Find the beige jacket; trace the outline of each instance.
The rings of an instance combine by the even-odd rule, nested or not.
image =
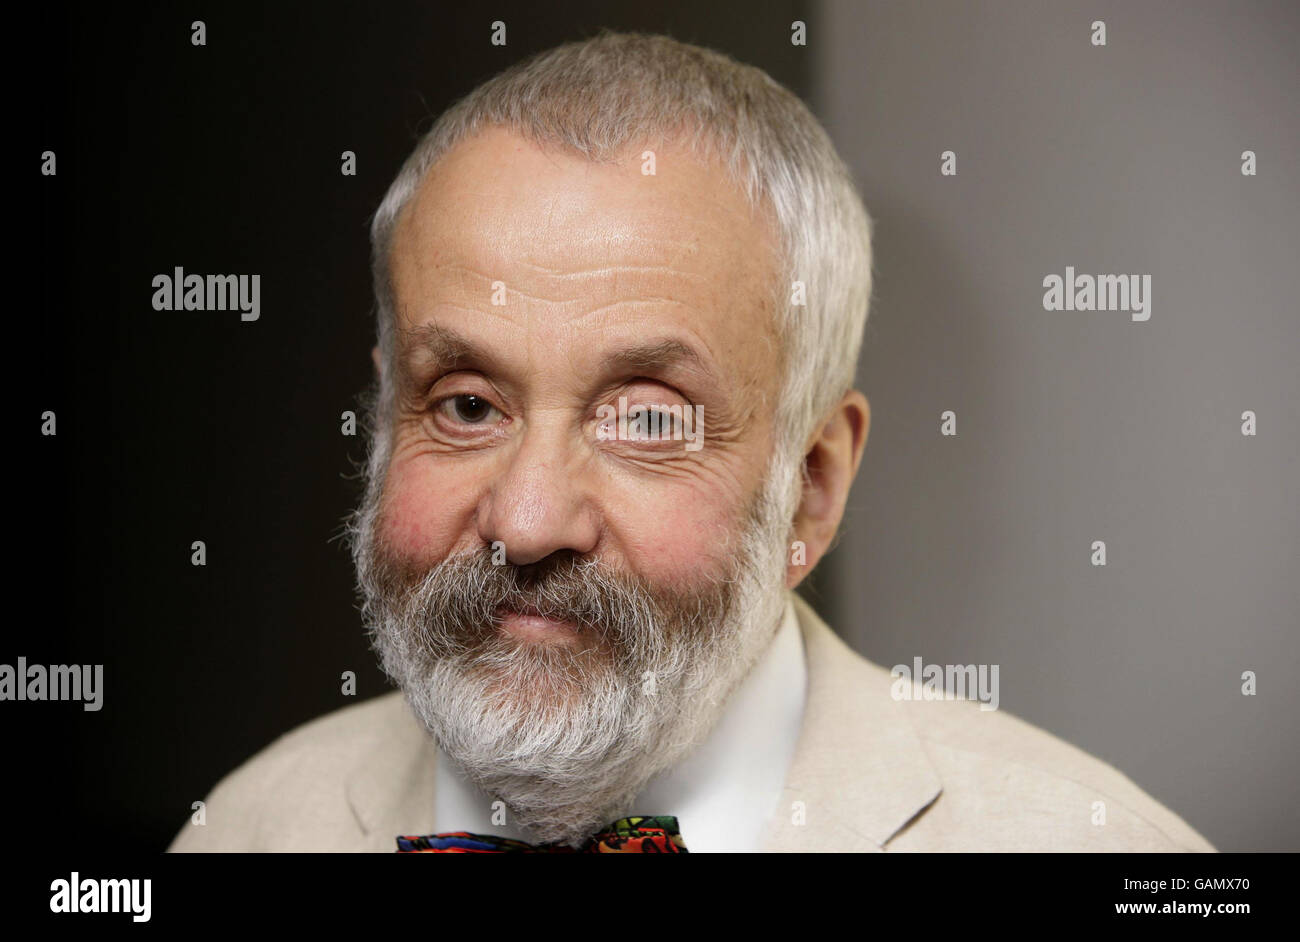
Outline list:
[[[1002,710],[982,711],[972,700],[895,700],[890,672],[852,652],[797,595],[794,600],[804,641],[808,674],[808,697],[802,729],[781,802],[769,824],[768,851],[1215,851],[1203,837],[1111,766]],[[184,824],[169,851],[394,851],[396,835],[433,833],[435,747],[399,691],[330,713],[289,732],[225,777],[206,800],[205,825]],[[1099,821],[1097,801],[1104,803],[1104,824]]]

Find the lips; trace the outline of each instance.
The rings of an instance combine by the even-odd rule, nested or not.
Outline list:
[[[556,618],[542,614],[538,608],[528,605],[502,605],[497,608],[495,614],[499,626],[508,633],[527,640],[550,642],[560,642],[570,640],[577,636],[580,632],[578,625],[568,619]]]

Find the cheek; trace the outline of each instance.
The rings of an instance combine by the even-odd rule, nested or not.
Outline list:
[[[641,575],[660,584],[681,583],[695,585],[722,574],[738,549],[736,545],[742,524],[741,509],[734,495],[682,488],[639,502],[614,518],[627,563]]]
[[[466,532],[466,521],[472,519],[475,505],[473,489],[443,474],[435,476],[417,462],[395,460],[386,477],[380,526],[380,537],[390,550],[404,558],[431,565],[444,559],[454,551]]]

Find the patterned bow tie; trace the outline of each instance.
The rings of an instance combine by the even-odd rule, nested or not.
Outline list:
[[[680,835],[676,817],[670,816],[624,817],[593,836],[580,848],[557,844],[534,845],[521,841],[496,836],[457,832],[420,836],[397,836],[397,853],[656,853],[681,854],[689,853]]]

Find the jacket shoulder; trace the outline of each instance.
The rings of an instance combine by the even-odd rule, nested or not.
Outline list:
[[[222,778],[204,800],[204,824],[184,823],[167,852],[314,851],[355,849],[360,833],[345,792],[346,777],[372,754],[400,736],[401,730],[415,723],[400,692],[393,692],[322,715],[285,733]]]
[[[818,724],[817,749],[825,753],[846,748],[845,724],[876,724],[900,731],[893,739],[856,737],[893,753],[818,759],[842,779],[840,786],[868,801],[892,780],[890,770],[908,762],[916,779],[918,764],[932,771],[933,797],[895,831],[876,840],[885,850],[924,851],[1215,851],[1212,845],[1171,810],[1160,804],[1114,766],[1002,709],[982,709],[979,701],[936,698],[918,680],[900,676],[860,655],[835,634],[806,602],[794,596],[803,627],[809,671],[809,704],[820,704],[813,721]],[[854,768],[862,771],[862,783],[842,781]]]
[[[906,830],[899,838],[900,845],[921,840],[927,832],[973,826],[978,846],[969,849],[1021,851],[1037,850],[1084,851],[1214,852],[1214,847],[1179,816],[1157,801],[1117,768],[1070,743],[1002,709],[984,710],[973,700],[926,700],[919,697],[903,701],[904,712],[939,772],[945,789],[911,834]]]

